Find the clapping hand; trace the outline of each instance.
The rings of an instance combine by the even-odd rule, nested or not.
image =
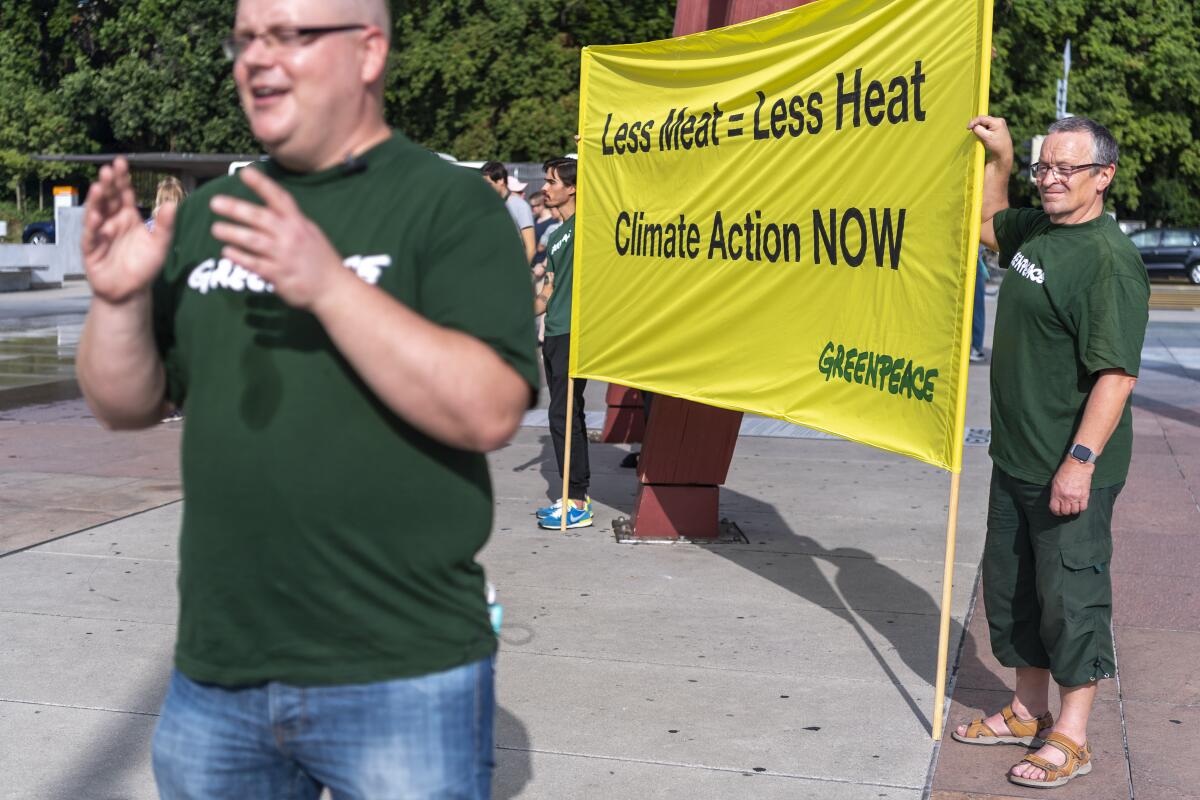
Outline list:
[[[317,225],[303,214],[293,197],[277,183],[256,168],[248,167],[237,173],[246,185],[264,201],[263,205],[220,194],[210,201],[210,209],[222,219],[214,223],[210,233],[224,245],[221,255],[257,275],[274,286],[275,293],[289,305],[311,311],[320,300],[328,298],[340,279],[354,276],[343,268],[341,257]]]
[[[173,232],[176,208],[172,204],[161,209],[152,232],[147,230],[138,210],[126,160],[119,156],[111,166],[101,167],[98,180],[89,188],[85,204],[82,249],[85,270],[94,295],[98,298],[113,304],[120,304],[147,288],[164,263]]]

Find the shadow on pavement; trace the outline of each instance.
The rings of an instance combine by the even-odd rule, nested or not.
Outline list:
[[[512,472],[522,472],[536,466],[547,484],[546,497],[557,497],[561,492],[561,477],[559,473],[550,434],[548,432],[538,437],[542,449],[536,456],[512,468]]]
[[[766,545],[773,549],[766,551],[745,546],[714,546],[708,550],[822,608],[845,622],[856,634],[928,732],[932,724],[868,633],[868,627],[885,639],[907,668],[931,686],[935,683],[940,608],[929,593],[864,550],[850,547],[827,548],[811,536],[796,534],[770,503],[724,488],[721,507],[731,507],[730,516],[749,520],[743,527],[752,527],[751,541]],[[985,685],[976,688],[1005,691],[1003,683],[983,667],[973,647],[964,648],[957,670],[984,676]],[[952,663],[963,637],[963,627],[952,618],[949,641],[949,657]],[[900,615],[919,617],[922,623],[916,636],[912,626],[895,624]],[[831,582],[818,565],[821,560],[836,569]]]
[[[91,746],[79,753],[71,768],[47,785],[46,798],[72,798],[76,800],[125,800],[131,796],[133,777],[148,771],[149,745],[147,723],[150,716],[157,722],[157,715],[136,713],[107,714],[111,719]]]
[[[722,486],[721,512],[753,529],[752,541],[772,547],[767,551],[741,545],[714,545],[708,550],[772,582],[843,620],[856,634],[928,732],[932,729],[926,710],[921,709],[867,631],[871,629],[886,640],[905,665],[929,685],[935,685],[940,606],[929,593],[864,550],[850,547],[827,548],[813,537],[795,533],[773,505]],[[592,444],[592,495],[619,512],[632,513],[632,498],[637,485],[636,472],[615,466],[627,452],[617,446]],[[953,662],[963,640],[963,625],[952,619],[949,641],[950,669],[979,677],[978,690],[1009,691],[1002,681],[983,666],[971,641],[967,643],[956,666]],[[550,439],[548,435],[541,437],[542,453],[514,470],[527,469],[540,461],[550,497],[562,491]],[[926,623],[914,637],[912,626],[895,625],[900,615],[920,617]],[[836,569],[832,582],[818,566],[821,560]]]
[[[532,767],[530,755],[530,740],[526,727],[516,716],[498,703],[496,707],[495,728],[497,760],[493,781],[493,797],[497,800],[509,800],[519,796],[532,777]]]
[[[1157,415],[1169,418],[1193,427],[1200,428],[1200,413],[1191,409],[1181,407],[1152,398],[1135,391],[1132,400],[1133,406]]]
[[[1196,370],[1184,366],[1180,364],[1170,364],[1144,359],[1141,366],[1143,370],[1150,370],[1154,372],[1185,380],[1194,381],[1200,381],[1200,375],[1195,375]]]

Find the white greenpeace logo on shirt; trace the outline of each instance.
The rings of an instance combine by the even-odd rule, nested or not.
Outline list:
[[[556,242],[550,250],[551,255],[555,254],[566,244],[570,241],[573,235],[573,230],[568,232],[557,242]]]
[[[1009,269],[1037,284],[1044,284],[1045,278],[1044,270],[1031,261],[1019,251],[1014,256],[1010,262]]]
[[[210,290],[221,289],[237,292],[272,293],[275,287],[250,271],[226,258],[210,258],[197,265],[190,273],[188,279],[188,287],[206,295]],[[391,256],[384,254],[371,256],[355,255],[344,258],[343,265],[356,273],[359,278],[372,285],[376,285],[384,269],[391,265]]]

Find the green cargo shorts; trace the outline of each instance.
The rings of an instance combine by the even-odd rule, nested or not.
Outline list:
[[[1076,516],[1058,517],[1049,511],[1050,487],[1023,482],[993,467],[983,565],[984,599],[993,653],[1005,667],[1035,667],[1049,669],[1058,685],[1073,687],[1110,677],[1116,672],[1111,627],[1112,594],[1109,567],[1112,550],[1111,524],[1114,502],[1124,483],[1091,491],[1087,510]]]

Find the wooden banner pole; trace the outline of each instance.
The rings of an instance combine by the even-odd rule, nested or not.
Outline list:
[[[957,522],[961,473],[952,473],[944,568],[935,693],[935,706],[933,711],[932,738],[936,741],[941,739],[942,734],[950,625]]]
[[[566,531],[569,502],[568,496],[573,424],[574,387],[575,379],[569,376],[568,381],[568,393],[566,415],[566,426],[562,484],[560,521],[561,519],[560,531]]]

